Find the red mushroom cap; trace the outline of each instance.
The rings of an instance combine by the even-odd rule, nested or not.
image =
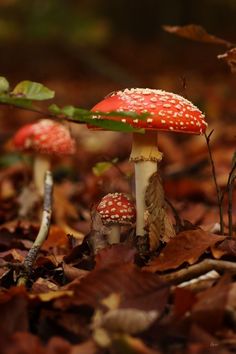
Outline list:
[[[121,193],[110,193],[103,197],[101,201],[97,207],[97,211],[98,211],[101,217],[104,224],[132,224],[134,221],[136,216],[136,212],[134,204],[128,195]]]
[[[92,108],[92,111],[110,112],[112,111],[123,112],[127,111],[134,112],[138,114],[146,113],[150,114],[146,120],[142,120],[119,117],[101,117],[104,119],[120,120],[121,122],[128,123],[137,128],[143,128],[149,130],[171,131],[198,134],[204,133],[206,129],[207,125],[205,117],[199,109],[188,100],[179,95],[161,90],[144,88],[133,88],[115,92],[108,96]]]
[[[59,123],[47,119],[43,119],[35,123],[28,124],[23,127],[17,132],[13,138],[13,144],[16,149],[26,151],[34,151],[38,152],[42,154],[51,154],[58,155],[73,154],[75,151],[75,141],[71,136],[69,131],[66,127]]]

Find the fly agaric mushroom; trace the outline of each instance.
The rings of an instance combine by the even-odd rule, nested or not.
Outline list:
[[[108,96],[91,109],[95,112],[134,112],[138,114],[146,113],[148,116],[146,120],[133,119],[121,117],[111,117],[101,116],[102,119],[120,120],[121,122],[128,123],[135,128],[141,128],[145,129],[145,134],[133,133],[133,139],[132,150],[130,158],[135,164],[136,205],[137,216],[136,221],[136,236],[145,236],[145,194],[149,181],[150,176],[159,170],[159,164],[162,159],[162,153],[159,151],[157,137],[158,131],[178,132],[192,134],[199,134],[204,133],[207,125],[204,119],[205,117],[199,109],[188,100],[179,95],[161,90],[144,88],[133,88],[115,92]]]
[[[110,226],[111,230],[110,235],[109,233],[108,240],[109,244],[120,243],[120,227],[123,225],[131,225],[135,220],[136,212],[134,204],[128,195],[121,193],[109,193],[101,199],[100,203],[97,207],[97,210],[101,217],[102,221],[104,225]]]
[[[35,123],[28,124],[19,129],[13,138],[13,144],[15,148],[21,151],[31,152],[35,152],[36,156],[34,160],[34,167],[33,172],[35,185],[40,194],[43,195],[44,191],[44,177],[47,170],[50,170],[50,156],[52,155],[56,156],[73,154],[75,151],[75,142],[67,128],[61,124],[47,119],[43,119]]]

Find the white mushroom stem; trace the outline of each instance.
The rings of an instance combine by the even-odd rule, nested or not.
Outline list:
[[[145,194],[149,181],[149,179],[153,173],[157,172],[158,167],[158,163],[162,160],[162,153],[158,150],[157,141],[157,131],[146,131],[145,134],[133,133],[133,141],[132,150],[130,158],[135,164],[135,173],[136,215],[136,235],[141,236],[145,236],[145,229],[144,231],[145,223]]]
[[[110,226],[110,231],[107,237],[107,240],[109,244],[115,244],[120,243],[120,238],[121,228],[119,224],[114,224]]]
[[[33,174],[33,178],[35,186],[41,197],[42,196],[44,195],[44,183],[46,171],[50,170],[50,162],[49,158],[45,155],[39,155],[34,159]]]

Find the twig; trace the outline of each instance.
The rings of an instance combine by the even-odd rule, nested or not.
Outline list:
[[[214,270],[220,273],[227,271],[232,274],[236,276],[236,263],[227,261],[217,260],[207,259],[199,263],[183,269],[168,274],[162,275],[160,275],[160,278],[164,281],[171,282],[174,284],[179,284],[183,282],[199,276],[208,272],[212,270]]]
[[[219,211],[220,223],[220,231],[223,236],[224,233],[223,212],[222,205],[223,200],[222,197],[222,192],[218,184],[216,174],[215,166],[214,162],[210,145],[210,138],[214,131],[213,129],[208,135],[205,133],[204,133],[207,145],[209,155],[212,171],[213,178],[216,190],[217,195],[217,199]]]
[[[53,181],[51,172],[47,171],[45,176],[44,193],[44,202],[43,213],[40,228],[37,236],[23,263],[23,270],[20,274],[16,285],[24,285],[26,284],[31,273],[33,265],[36,259],[38,253],[43,243],[46,239],[49,231],[51,218],[52,206],[52,195]]]
[[[233,220],[232,213],[233,215],[232,209],[233,199],[233,195],[234,183],[236,179],[236,176],[234,176],[234,177],[230,179],[230,182],[228,188],[228,217],[229,237],[233,237]]]
[[[79,120],[75,120],[65,115],[59,114],[61,115],[54,114],[48,111],[44,111],[37,108],[22,107],[14,104],[15,105],[9,105],[11,104],[7,103],[0,102],[0,105],[11,107],[18,109],[35,113],[43,116],[44,120],[45,119],[55,118],[60,120],[64,120],[78,124],[84,124],[84,122],[80,122]]]

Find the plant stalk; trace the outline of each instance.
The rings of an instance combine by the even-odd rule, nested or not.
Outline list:
[[[217,196],[217,200],[219,212],[220,224],[220,232],[223,236],[224,232],[223,211],[222,203],[223,201],[221,188],[219,186],[218,181],[217,183],[216,171],[212,153],[210,145],[210,138],[214,130],[213,130],[207,135],[205,132],[205,137],[207,145],[208,152],[211,166],[213,179],[215,186]]]
[[[52,197],[53,181],[51,172],[47,171],[45,176],[44,189],[44,202],[42,218],[40,228],[37,236],[23,263],[23,269],[20,273],[17,283],[17,285],[26,285],[28,281],[30,275],[32,271],[32,268],[37,257],[37,255],[42,245],[46,239],[48,235],[50,227],[51,216],[52,210]]]

